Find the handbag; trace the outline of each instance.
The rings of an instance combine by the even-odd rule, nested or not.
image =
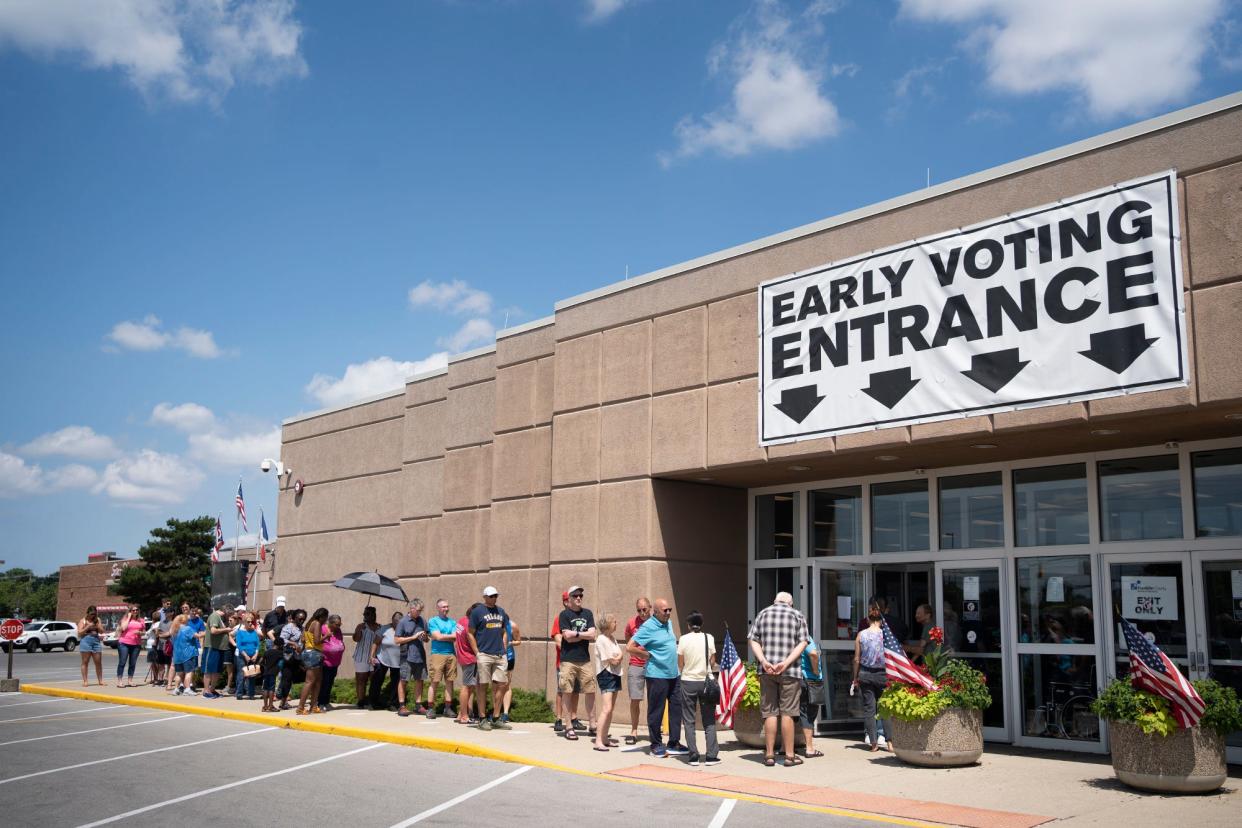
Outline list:
[[[260,673],[261,667],[257,664],[245,664],[242,670],[244,678],[252,678],[257,677]]]
[[[707,666],[707,675],[702,693],[702,698],[710,704],[717,705],[721,697],[721,689],[718,681],[715,676],[711,671],[710,655],[707,645],[707,634],[703,633],[704,638],[705,658],[705,663]]]
[[[825,682],[821,679],[804,679],[807,692],[807,701],[809,705],[823,706],[827,703]]]

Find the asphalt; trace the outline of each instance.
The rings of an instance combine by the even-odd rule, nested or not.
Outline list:
[[[695,826],[766,826],[778,818],[786,826],[844,826],[867,821],[561,773],[536,767],[432,752],[397,745],[191,715],[21,693],[0,695],[0,822],[10,827],[51,828],[55,826],[199,824],[316,824],[354,827],[501,822],[519,826],[545,826],[549,820],[632,826],[643,822]]]

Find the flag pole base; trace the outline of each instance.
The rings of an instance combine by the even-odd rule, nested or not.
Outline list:
[[[0,693],[14,693],[20,691],[20,678],[0,678]]]

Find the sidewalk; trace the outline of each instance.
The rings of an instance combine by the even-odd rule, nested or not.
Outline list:
[[[259,713],[260,702],[173,696],[155,687],[81,689],[67,684],[43,685],[22,684],[27,692],[167,709],[396,743],[544,767],[563,772],[697,789],[718,796],[736,796],[798,807],[826,808],[903,824],[939,823],[977,828],[1022,828],[1053,822],[1077,826],[1194,823],[1196,827],[1239,825],[1242,771],[1234,767],[1224,789],[1212,795],[1178,797],[1140,794],[1117,783],[1106,756],[1028,751],[990,744],[979,766],[951,769],[927,769],[908,766],[886,752],[870,753],[858,741],[829,738],[815,740],[825,755],[793,768],[764,768],[761,753],[739,745],[728,731],[721,733],[721,764],[712,768],[691,767],[678,758],[652,759],[643,745],[594,752],[587,737],[568,743],[545,724],[515,724],[513,730],[484,732],[442,717],[432,721],[422,717],[399,718],[393,713],[342,708],[315,717]],[[612,734],[621,741],[628,729],[623,727]]]

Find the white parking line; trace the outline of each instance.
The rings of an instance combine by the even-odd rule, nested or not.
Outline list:
[[[440,805],[424,811],[402,822],[396,824],[390,828],[406,828],[438,814],[491,789],[500,785],[528,771],[532,770],[532,766],[522,766],[511,772],[463,794]]]
[[[22,702],[11,704],[6,704],[0,705],[0,710],[6,709],[12,707],[24,706],[38,704],[43,704],[57,702],[61,702],[69,700],[64,698],[55,698],[53,699],[49,699],[37,701]]]
[[[0,747],[37,741],[82,735],[111,730],[169,721],[191,717],[194,714],[179,714],[173,716],[103,727],[71,732],[46,735],[37,737],[31,737],[15,740],[0,742]]]
[[[723,828],[738,800],[730,799],[722,801],[713,818],[707,828]]]
[[[78,826],[78,828],[91,828],[127,819],[137,815],[211,794],[282,775],[375,749],[387,747],[388,743],[378,743],[323,758],[285,769],[251,777],[149,805],[104,819]]]
[[[45,770],[5,779],[0,779],[0,785],[6,784],[44,775],[115,761],[134,758],[166,751],[191,747],[237,737],[276,730],[276,727],[265,727],[259,729],[237,733],[186,743],[81,763],[63,767]]]
[[[56,713],[10,719],[0,719],[0,725],[66,715],[81,714],[87,714],[121,707],[123,705],[112,705],[110,704],[97,707],[80,710],[64,711]]]

